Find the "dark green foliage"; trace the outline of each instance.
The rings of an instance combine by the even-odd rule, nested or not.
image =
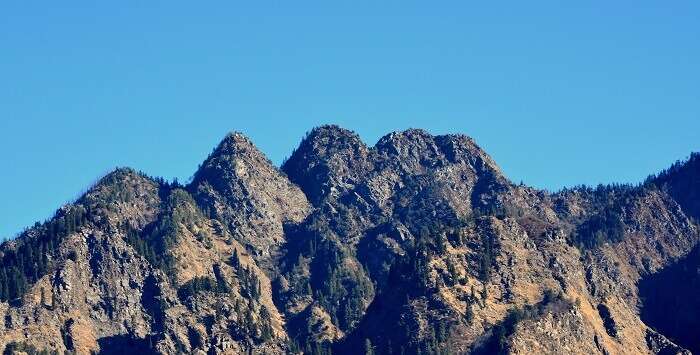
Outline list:
[[[491,274],[494,262],[495,262],[494,253],[495,244],[493,239],[490,233],[486,232],[481,232],[481,248],[479,251],[479,279],[484,283],[488,283],[491,278]]]
[[[311,343],[307,342],[302,345],[295,341],[288,342],[289,353],[293,354],[302,353],[302,351],[304,355],[333,355],[331,343],[327,342],[315,343]]]
[[[449,354],[449,340],[452,329],[460,320],[456,319],[453,314],[447,314],[435,304],[433,296],[440,286],[430,281],[430,261],[435,257],[443,258],[444,254],[439,253],[441,240],[458,242],[458,229],[452,227],[438,226],[431,230],[424,230],[414,243],[406,243],[405,255],[396,258],[390,269],[383,292],[377,295],[367,312],[368,318],[345,340],[337,346],[338,352],[345,354],[356,354],[358,349],[362,349],[366,338],[370,340],[375,354]],[[447,261],[447,267],[442,273],[446,283],[454,277],[450,271],[450,261]],[[376,321],[381,323],[378,328],[365,329],[362,324],[375,324]],[[421,331],[420,338],[416,332],[424,324],[430,325],[426,332]]]
[[[288,264],[283,267],[287,270],[284,274],[285,279],[289,281],[289,291],[280,297],[287,299],[308,295],[313,297],[330,316],[333,323],[344,331],[352,329],[362,318],[366,306],[374,295],[374,286],[367,272],[361,264],[357,263],[355,254],[333,238],[334,233],[330,229],[326,220],[312,220],[314,232],[310,232],[305,229],[289,231],[289,240],[295,241],[288,246]],[[303,349],[307,346],[301,339],[297,339]]]
[[[457,282],[458,276],[456,268],[454,262],[449,257],[446,261],[447,274],[444,278],[444,281],[447,286],[450,287],[454,286]]]
[[[434,224],[432,231],[425,228],[421,231],[418,238],[414,242],[406,244],[406,253],[402,258],[397,258],[390,268],[387,282],[389,287],[400,285],[405,288],[406,296],[410,298],[420,297],[425,295],[439,285],[434,285],[429,282],[429,274],[430,270],[428,266],[431,259],[435,256],[441,256],[445,255],[443,250],[449,242],[449,240],[455,240],[455,235],[459,235],[459,228],[446,226],[439,224]],[[444,284],[451,285],[456,284],[458,276],[454,263],[449,258],[445,261],[447,266],[443,273]],[[461,236],[458,241],[461,243]]]
[[[153,355],[158,353],[153,347],[153,342],[150,337],[144,338],[138,338],[131,334],[121,334],[98,339],[98,343],[100,347],[99,355],[141,354],[146,355]]]
[[[274,336],[272,325],[271,315],[269,311],[264,305],[261,304],[257,312],[255,308],[255,302],[252,300],[247,300],[239,298],[235,300],[234,311],[236,315],[236,322],[229,323],[229,333],[233,339],[238,341],[253,342],[257,344],[272,340]]]
[[[525,211],[517,207],[508,204],[506,205],[492,203],[485,205],[479,205],[475,206],[473,210],[473,214],[474,218],[484,217],[491,216],[495,217],[499,219],[524,217]]]
[[[394,218],[402,222],[415,235],[427,234],[433,236],[439,236],[439,231],[443,231],[448,227],[461,227],[462,223],[454,210],[444,198],[439,198],[440,194],[439,192],[440,186],[435,184],[431,177],[427,176],[418,176],[413,180],[407,181],[407,185],[397,193],[396,200],[397,207],[394,212]],[[438,248],[441,246],[433,245]]]
[[[73,339],[69,331],[71,327],[74,323],[75,322],[73,318],[70,318],[60,329],[61,333],[62,341],[67,350],[71,351],[75,351],[74,343]]]
[[[131,202],[134,198],[134,183],[139,183],[132,177],[138,177],[144,181],[148,181],[155,182],[159,187],[159,194],[163,199],[173,187],[161,177],[154,178],[149,176],[145,173],[128,168],[119,168],[105,176],[91,189],[91,193],[78,200],[81,203],[89,207],[92,214],[106,217],[105,211],[117,212],[119,202]]]
[[[39,350],[33,346],[29,344],[22,342],[12,342],[7,344],[3,352],[3,355],[23,354],[32,355],[57,355],[60,353],[56,350],[50,351],[45,349]]]
[[[336,173],[331,163],[324,158],[337,154],[341,154],[357,149],[357,145],[360,141],[359,137],[354,133],[335,126],[329,125],[315,128],[306,134],[300,144],[282,164],[281,170],[286,173],[291,181],[300,186],[307,196],[312,204],[318,205],[328,193],[328,187],[325,183],[329,177]],[[315,145],[320,140],[324,141],[324,151],[323,156],[318,155]],[[310,164],[311,159],[316,164]]]
[[[152,332],[158,332],[163,330],[166,316],[166,311],[168,307],[168,303],[165,298],[156,278],[154,275],[149,275],[144,281],[143,291],[141,295],[141,303],[147,314],[151,316],[152,320]],[[148,338],[150,342],[152,339]]]
[[[174,261],[168,251],[176,239],[177,233],[177,227],[170,218],[166,217],[149,226],[143,231],[139,232],[138,230],[127,228],[126,233],[126,240],[135,250],[138,254],[143,256],[151,265],[162,270],[172,279],[174,278]]]
[[[518,324],[523,321],[538,318],[549,312],[556,314],[562,313],[568,311],[572,306],[571,302],[563,297],[561,294],[556,294],[551,291],[546,291],[542,299],[539,303],[532,305],[527,305],[521,308],[517,308],[510,311],[502,322],[493,327],[491,337],[483,344],[478,348],[473,350],[471,354],[509,354],[508,340],[515,333]]]
[[[365,339],[364,350],[364,354],[367,355],[374,355],[374,347],[373,347],[371,342],[370,339]]]
[[[515,328],[518,323],[527,316],[529,311],[527,308],[522,310],[518,309],[511,311],[501,323],[494,327],[490,341],[485,346],[485,350],[484,354],[508,354],[508,338],[515,332]]]
[[[649,181],[643,188],[613,185],[579,189],[582,215],[562,208],[557,218],[536,219],[534,210],[518,208],[511,195],[497,193],[510,185],[483,171],[485,163],[473,164],[479,179],[467,181],[477,183],[472,192],[472,214],[467,206],[455,206],[447,187],[433,181],[436,175],[427,170],[415,177],[410,170],[403,171],[390,190],[401,189],[388,202],[389,209],[376,205],[374,186],[363,181],[346,181],[356,189],[324,201],[336,181],[327,178],[335,172],[332,164],[318,164],[309,169],[303,154],[295,152],[291,160],[284,163],[287,170],[301,172],[291,178],[303,187],[316,207],[303,223],[290,222],[284,226],[287,245],[269,255],[254,256],[270,277],[283,279],[273,288],[276,305],[285,315],[285,324],[292,339],[288,351],[327,355],[333,351],[357,354],[447,354],[451,344],[475,319],[475,307],[485,307],[486,289],[499,272],[499,233],[481,229],[497,219],[513,218],[536,241],[536,237],[550,231],[552,226],[572,231],[570,242],[584,250],[623,239],[629,203],[639,192],[657,188],[677,199],[687,213],[698,206],[697,184],[700,155],[693,155],[687,164],[678,164]],[[217,340],[222,312],[232,338],[251,354],[256,345],[275,339],[271,310],[261,304],[261,281],[254,261],[242,260],[236,250],[229,261],[237,276],[227,279],[216,264],[212,276],[196,277],[178,288],[177,297],[193,309],[201,304],[204,327],[187,327],[191,347],[203,349]],[[235,228],[235,216],[214,216],[222,209],[212,201],[200,201],[202,212],[179,183],[156,179],[162,203],[156,222],[144,227],[140,217],[122,225],[126,241],[151,264],[175,280],[172,250],[182,229],[213,217],[218,234],[241,239]],[[84,225],[91,214],[84,209],[83,215],[65,216],[31,230],[22,241],[0,248],[0,300],[17,299],[35,280],[50,272],[60,260],[57,250],[62,238]],[[104,349],[153,350],[153,342],[164,339],[167,307],[179,305],[159,288],[168,281],[156,271],[144,281],[141,304],[152,320],[149,337],[137,340],[124,335],[99,340]],[[546,312],[567,309],[567,301],[549,292],[540,303],[512,310],[502,322],[492,327],[492,336],[476,352],[507,353],[510,338],[522,321],[540,317]],[[115,211],[138,195],[116,172],[104,181],[110,185],[95,201],[88,197],[93,213]],[[656,288],[670,288],[685,280],[689,289],[668,299],[652,293],[653,300],[644,299],[659,312],[696,303],[682,299],[695,294],[693,275],[699,274],[691,264],[680,275],[651,284]],[[315,312],[319,306],[346,335],[338,344],[311,340],[326,322],[313,323],[296,312]],[[458,294],[458,299],[467,303],[461,311],[452,309],[452,299],[440,297],[441,287],[467,286],[474,276],[481,281],[472,284],[471,294]],[[697,329],[694,310],[683,309],[688,315],[673,314],[671,329],[684,333]],[[219,166],[212,165],[194,177],[214,184],[221,181]],[[614,323],[607,307],[600,305],[598,309],[609,335],[615,336]],[[9,352],[43,353],[25,344],[9,343]],[[68,324],[61,329],[67,349],[72,347]],[[195,237],[204,244],[211,240],[201,227]],[[360,246],[374,235],[377,242],[364,250]],[[287,228],[305,229],[301,236],[287,233]],[[487,324],[476,324],[467,331],[481,331]],[[290,327],[297,319],[306,332]],[[66,253],[64,258],[77,260],[77,253]],[[94,224],[106,221],[92,213]],[[353,140],[340,137],[338,141],[353,144]],[[185,349],[176,342],[176,353]],[[459,221],[465,212],[470,220]],[[42,304],[48,303],[41,289]],[[371,300],[372,311],[364,310]],[[116,307],[109,300],[105,308]],[[302,146],[306,151],[316,146]],[[462,269],[470,278],[461,276]]]
[[[232,256],[231,257],[230,262],[231,266],[232,266],[237,269],[241,267],[240,258],[239,254],[237,249],[234,249],[234,252]]]
[[[468,325],[472,325],[474,317],[473,302],[471,298],[466,301],[467,305],[465,311],[465,319]]]
[[[57,255],[57,249],[62,239],[75,232],[88,221],[88,214],[85,208],[80,205],[75,205],[41,225],[37,224],[31,229],[18,238],[15,242],[17,246],[12,249],[6,241],[0,248],[0,293],[0,301],[12,300],[21,297],[33,283],[48,273],[55,264]]]
[[[230,290],[225,286],[220,286],[219,282],[212,278],[203,276],[201,277],[195,277],[191,280],[182,285],[178,290],[178,296],[183,302],[190,297],[202,292],[226,293]]]
[[[444,342],[448,340],[450,325],[445,319],[433,319],[431,322],[431,328],[426,337],[415,343],[411,344],[405,344],[403,352],[411,354],[434,355],[446,355],[450,353],[446,348]]]
[[[305,273],[309,263],[308,259],[305,258],[299,253],[296,262],[290,271],[286,273],[286,277],[289,279],[291,290],[290,288],[290,293],[294,295],[312,295],[313,291],[311,285],[311,281],[309,277],[306,277]]]
[[[271,340],[274,336],[273,329],[271,323],[271,315],[266,306],[262,305],[260,309],[259,315],[260,319],[260,339],[264,342]]]
[[[647,186],[654,185],[660,189],[668,192],[679,204],[687,215],[696,219],[700,219],[700,152],[695,152],[690,155],[686,162],[678,161],[669,168],[654,176],[650,176],[645,183]]]
[[[430,327],[418,337],[417,330],[419,326],[413,315],[405,313],[397,324],[386,325],[391,329],[382,330],[382,334],[366,334],[367,337],[344,343],[338,349],[341,354],[358,354],[357,349],[364,349],[361,353],[380,354],[408,354],[441,355],[451,354],[449,344],[451,329],[455,322],[448,318],[434,314],[430,314],[427,323]]]
[[[584,185],[576,186],[572,188],[564,188],[558,194],[565,195],[572,193],[577,193],[588,200],[593,204],[592,208],[599,209],[608,205],[614,200],[628,200],[629,198],[643,193],[643,185],[638,185],[613,183],[611,184],[600,184],[594,187]]]
[[[237,270],[238,281],[240,285],[241,290],[241,294],[245,297],[257,300],[261,297],[261,285],[260,281],[258,277],[252,269],[248,267],[239,267]]]
[[[231,288],[230,286],[223,276],[219,265],[215,264],[213,267],[215,278],[205,276],[195,277],[184,284],[178,289],[178,297],[184,302],[191,297],[201,292],[211,292],[219,294],[227,294],[231,292]]]
[[[253,269],[241,264],[239,255],[237,250],[234,248],[234,253],[231,259],[231,266],[235,268],[241,293],[244,297],[258,300],[261,295],[261,282]]]
[[[622,240],[624,236],[624,224],[622,220],[622,212],[618,209],[610,208],[604,210],[600,213],[592,216],[586,221],[580,225],[571,236],[572,243],[582,249],[592,249],[598,247],[606,242],[610,242],[614,243]]]
[[[565,197],[570,194],[575,194],[589,205],[589,212],[583,220],[571,217],[570,221],[575,227],[569,236],[569,243],[583,250],[594,249],[605,243],[614,243],[622,241],[624,237],[625,217],[630,207],[637,201],[647,195],[656,188],[652,183],[635,186],[627,184],[620,184],[600,185],[594,188],[582,186],[571,189],[564,189],[559,194]]]
[[[364,269],[352,267],[344,264],[344,259],[351,257],[334,243],[327,242],[322,244],[318,249],[312,265],[315,274],[311,283],[314,290],[314,297],[330,315],[334,323],[344,330],[352,329],[360,320],[364,312],[364,303],[373,296],[374,288]]]
[[[179,225],[190,226],[201,218],[201,213],[189,194],[184,190],[177,188],[170,192],[164,203],[163,211],[157,221],[147,226],[141,231],[135,230],[128,225],[124,226],[127,242],[153,266],[160,269],[168,275],[170,279],[174,279],[174,260],[169,251],[177,241]]]
[[[471,286],[470,294],[466,298],[465,320],[468,325],[472,324],[474,316],[474,304],[479,304],[479,300],[477,297],[474,285]],[[482,291],[482,301],[485,302],[485,291]],[[481,303],[483,308],[484,303]]]
[[[447,231],[446,236],[448,241],[453,248],[458,248],[463,246],[464,242],[463,238],[463,234],[460,228],[452,228]],[[465,227],[474,221],[465,222],[467,221],[461,223],[461,226]]]

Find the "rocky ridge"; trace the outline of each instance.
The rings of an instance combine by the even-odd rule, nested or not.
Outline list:
[[[103,178],[77,201],[61,208],[51,220],[38,224],[0,247],[0,348],[8,352],[50,351],[82,353],[138,353],[319,354],[429,354],[544,353],[659,354],[700,352],[692,330],[700,327],[697,317],[683,316],[700,313],[695,297],[698,266],[700,163],[699,153],[638,185],[579,187],[552,193],[510,183],[490,157],[470,138],[463,135],[434,136],[418,129],[388,134],[370,148],[354,133],[333,125],[313,129],[278,169],[240,132],[227,135],[184,186],[149,177],[130,169],[118,169]],[[692,281],[673,289],[679,279]]]

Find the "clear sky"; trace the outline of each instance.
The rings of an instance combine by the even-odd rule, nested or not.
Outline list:
[[[493,156],[511,180],[553,190],[582,183],[636,182],[700,148],[700,1],[534,1],[488,2],[499,6],[453,2],[372,1],[188,2],[168,1],[1,1],[0,12],[0,239],[52,214],[59,205],[73,199],[100,176],[116,166],[130,166],[152,175],[187,180],[215,145],[230,129],[244,132],[277,164],[291,152],[306,131],[322,123],[335,123],[358,132],[369,145],[388,132],[417,126],[434,133],[460,132],[471,136]]]

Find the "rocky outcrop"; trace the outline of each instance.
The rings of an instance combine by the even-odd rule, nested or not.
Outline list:
[[[369,349],[375,354],[501,353],[584,354],[686,354],[698,348],[692,334],[700,308],[690,295],[697,293],[698,240],[697,210],[700,173],[697,154],[637,186],[580,187],[551,193],[511,183],[487,154],[465,135],[434,136],[419,129],[391,133],[369,147],[353,132],[332,125],[313,128],[279,170],[241,133],[228,134],[184,186],[121,168],[103,178],[75,203],[62,207],[53,218],[0,245],[0,346],[7,352],[47,351],[93,353],[331,354],[357,354]]]
[[[12,342],[25,343],[40,349],[47,349],[85,353],[101,349],[97,340],[126,333],[135,338],[144,338],[152,329],[148,316],[141,304],[141,290],[151,268],[125,241],[119,226],[127,224],[139,228],[153,221],[158,213],[160,200],[157,183],[129,169],[119,169],[105,177],[83,197],[73,205],[62,209],[83,208],[90,211],[89,220],[61,240],[56,253],[51,255],[53,267],[34,284],[22,298],[8,303],[0,303],[0,317],[5,320],[0,326],[0,344],[5,345]],[[18,241],[25,242],[23,238],[33,238],[41,227],[37,227]]]
[[[279,245],[284,242],[283,223],[301,222],[308,213],[310,206],[303,192],[293,184],[245,137],[239,133],[230,133],[219,145],[200,167],[188,188],[207,215],[223,222],[235,239],[244,245],[259,262],[269,259]]]

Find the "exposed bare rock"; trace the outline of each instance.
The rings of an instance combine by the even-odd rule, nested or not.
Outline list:
[[[700,351],[697,334],[700,305],[694,296],[700,291],[700,234],[697,222],[700,166],[697,154],[641,184],[572,188],[553,193],[511,183],[488,155],[470,138],[463,135],[434,136],[420,129],[390,133],[369,147],[353,132],[333,125],[314,128],[279,170],[242,133],[229,134],[196,171],[192,182],[186,186],[151,178],[130,169],[118,169],[106,176],[74,203],[61,207],[52,219],[28,229],[20,237],[0,245],[0,347],[7,353],[60,352],[89,353],[296,354],[360,354],[367,348],[378,354],[687,354]]]
[[[239,133],[230,133],[219,145],[198,170],[190,187],[195,197],[207,214],[223,222],[235,239],[240,242],[253,253],[258,261],[268,260],[277,247],[284,241],[283,224],[289,222],[300,222],[308,213],[310,207],[303,192],[288,180],[272,164],[246,137]]]

